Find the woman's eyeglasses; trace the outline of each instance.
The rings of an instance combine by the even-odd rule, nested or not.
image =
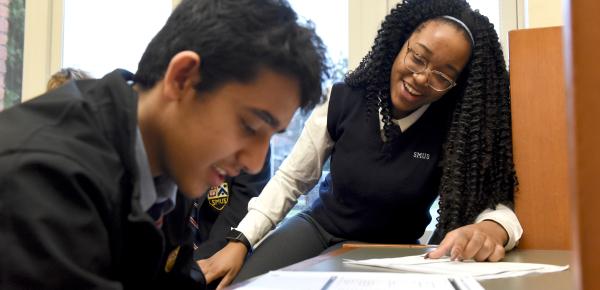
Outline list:
[[[451,78],[445,74],[439,71],[435,70],[431,70],[427,67],[429,62],[410,47],[410,43],[407,43],[407,52],[404,58],[404,63],[407,69],[413,73],[418,74],[422,73],[426,73],[428,86],[436,91],[441,92],[448,90],[453,87],[456,86],[456,82]]]

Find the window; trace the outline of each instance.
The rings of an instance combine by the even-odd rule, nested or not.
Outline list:
[[[117,68],[122,68],[135,72],[139,61],[147,45],[153,37],[165,23],[172,10],[173,0],[126,0],[64,0],[64,18],[63,67],[73,67],[89,72],[95,77],[101,77]]]
[[[124,68],[135,73],[137,64],[146,46],[154,35],[163,25],[171,11],[173,0],[130,0],[126,1],[116,0],[64,0],[64,32],[62,66],[82,69],[89,72],[95,77],[101,77],[116,68]],[[333,74],[334,80],[341,80],[347,71],[348,49],[348,8],[347,1],[331,0],[290,0],[290,4],[297,12],[301,21],[312,22],[327,48],[334,69]],[[289,153],[296,141],[308,116],[297,112],[285,133],[274,136],[271,143],[272,150],[271,159],[273,173]],[[316,194],[310,193],[300,200],[297,209],[301,209],[315,198]],[[111,15],[108,21],[106,15]],[[323,85],[330,86],[331,82]],[[138,7],[145,7],[141,11]]]
[[[333,82],[342,80],[347,70],[348,58],[348,5],[347,1],[332,0],[289,0],[290,4],[298,14],[302,20],[312,22],[315,26],[318,35],[320,36],[327,47],[329,56],[331,60],[333,68]],[[296,142],[302,130],[308,114],[304,115],[297,111],[285,133],[274,136],[271,141],[272,153],[271,157],[272,173],[276,171],[282,162],[287,156]],[[297,204],[292,210],[288,216],[291,216],[304,209],[318,196],[317,191],[318,185],[310,192],[299,199]],[[323,177],[329,172],[327,164],[324,169]],[[331,82],[323,85],[330,86]]]

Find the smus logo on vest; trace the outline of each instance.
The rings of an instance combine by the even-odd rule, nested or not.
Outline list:
[[[416,152],[413,153],[413,158],[420,159],[429,160],[430,158],[430,154],[426,153]]]

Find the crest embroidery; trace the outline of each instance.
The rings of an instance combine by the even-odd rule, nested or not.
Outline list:
[[[227,204],[229,199],[229,191],[227,182],[223,182],[221,185],[214,187],[210,187],[207,197],[210,206],[219,211],[222,211]]]

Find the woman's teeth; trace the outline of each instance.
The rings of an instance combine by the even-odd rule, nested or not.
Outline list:
[[[407,91],[411,94],[417,96],[421,95],[421,93],[412,88],[412,87],[405,82],[404,81],[404,86]]]

